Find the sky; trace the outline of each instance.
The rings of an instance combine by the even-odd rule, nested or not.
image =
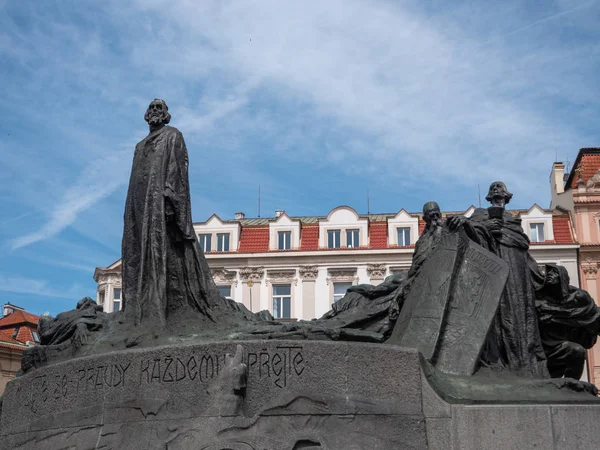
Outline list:
[[[438,200],[443,210],[462,211],[478,203],[478,185],[484,195],[491,181],[503,180],[514,195],[511,207],[550,206],[549,175],[553,161],[574,161],[579,148],[600,146],[600,94],[598,81],[600,73],[600,1],[494,1],[270,0],[68,1],[0,0],[0,302],[12,302],[36,314],[71,310],[82,296],[95,296],[94,268],[106,266],[120,258],[124,203],[135,144],[149,132],[142,116],[154,97],[167,101],[173,125],[183,133],[188,149],[193,221],[204,221],[214,213],[227,220],[239,211],[256,218],[260,184],[262,217],[273,216],[276,209],[283,209],[290,215],[326,215],[332,208],[346,204],[366,214],[368,191],[371,213],[418,212],[426,201]]]

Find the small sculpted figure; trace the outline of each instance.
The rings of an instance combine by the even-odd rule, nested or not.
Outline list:
[[[434,248],[441,235],[444,225],[439,205],[433,201],[429,201],[423,205],[423,219],[426,224],[423,232],[415,244],[415,251],[413,255],[411,267],[408,274],[409,278],[415,276],[424,261]]]
[[[520,219],[512,217],[504,208],[513,197],[502,181],[492,182],[486,199],[492,204],[488,209],[477,208],[469,221],[478,236],[478,243],[503,259],[509,265],[509,274],[496,316],[489,333],[486,346],[483,351],[482,358],[483,364],[495,368],[505,368],[522,375],[538,377],[548,377],[545,358],[540,336],[535,305],[534,279],[540,276],[537,264],[529,254],[529,240],[522,229]]]
[[[102,311],[102,307],[89,297],[85,297],[77,303],[76,309],[68,311],[58,314],[56,318],[48,315],[41,316],[38,325],[38,330],[40,338],[41,345],[56,345],[69,342],[78,347],[86,343],[90,332],[97,331],[102,328],[103,320],[107,315]]]
[[[583,373],[586,351],[594,345],[600,332],[600,309],[588,293],[569,284],[570,280],[566,268],[557,265],[547,264],[545,272],[544,282],[536,290],[536,305],[542,342],[547,358],[548,370],[553,378],[567,377],[579,379]]]
[[[102,311],[102,306],[98,305],[89,297],[85,297],[77,303],[76,309],[60,313],[55,318],[49,315],[41,316],[38,325],[38,330],[41,346],[27,348],[23,353],[22,358],[21,370],[24,374],[31,369],[44,365],[53,354],[65,352],[70,348],[71,353],[86,344],[91,333],[101,329],[108,315]]]
[[[149,135],[136,145],[124,216],[124,231],[122,247],[123,287],[123,302],[125,321],[136,324],[143,322],[156,324],[159,328],[166,325],[168,315],[176,311],[197,311],[212,320],[211,308],[222,302],[201,249],[197,241],[192,222],[188,174],[188,154],[181,131],[167,125],[171,119],[166,102],[156,98],[149,106],[144,117],[150,128]]]
[[[423,263],[435,248],[444,226],[439,206],[436,202],[427,202],[423,208],[423,216],[426,223],[426,228],[417,242],[410,269],[408,273],[400,273],[388,276],[380,285],[361,284],[350,287],[344,297],[332,305],[332,309],[320,319],[324,325],[346,330],[353,329],[364,331],[370,331],[387,338],[391,332],[403,304],[411,282],[417,274]]]

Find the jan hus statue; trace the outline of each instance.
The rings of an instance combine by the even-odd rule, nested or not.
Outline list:
[[[154,323],[159,326],[166,325],[168,317],[176,312],[186,314],[192,311],[200,312],[202,316],[212,318],[211,309],[222,301],[195,235],[192,222],[188,173],[188,154],[182,134],[178,129],[168,126],[171,117],[164,100],[156,99],[149,105],[144,117],[149,125],[149,135],[136,145],[124,214],[124,232],[122,244],[123,307],[126,321],[136,323]]]

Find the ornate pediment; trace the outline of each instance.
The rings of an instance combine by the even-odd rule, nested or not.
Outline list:
[[[596,277],[599,267],[600,262],[599,261],[598,255],[594,254],[585,257],[581,263],[581,267],[587,279],[592,279]]]
[[[216,284],[235,284],[236,287],[238,283],[236,271],[229,270],[222,268],[213,268],[212,271],[213,278]]]
[[[355,266],[351,268],[332,268],[328,269],[327,284],[338,282],[348,282],[357,283],[359,279],[356,275],[357,270]]]
[[[308,266],[301,266],[299,267],[299,271],[300,277],[304,280],[316,280],[316,279],[318,275],[318,270],[317,266],[310,266],[306,265]]]
[[[276,269],[272,270],[268,270],[267,275],[265,281],[266,285],[273,284],[282,283],[286,283],[293,284],[297,285],[297,281],[296,274],[297,274],[296,269]]]
[[[239,273],[241,280],[246,282],[249,281],[258,282],[262,281],[264,270],[262,267],[244,267],[239,270]]]
[[[387,271],[385,264],[368,264],[367,267],[367,272],[370,278],[373,279],[384,279]]]

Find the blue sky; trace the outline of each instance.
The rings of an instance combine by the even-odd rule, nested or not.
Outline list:
[[[119,258],[124,202],[134,146],[148,131],[142,115],[154,97],[166,99],[173,117],[171,124],[182,130],[189,150],[193,219],[201,222],[214,213],[230,219],[237,210],[255,217],[259,183],[263,217],[283,208],[291,215],[322,215],[344,203],[365,214],[368,188],[372,212],[418,211],[426,200],[437,199],[444,210],[463,210],[477,202],[477,184],[484,190],[492,180],[503,179],[514,194],[512,206],[549,205],[548,175],[554,159],[573,161],[580,147],[600,146],[600,100],[599,96],[600,58],[600,1],[492,2],[313,0],[233,1],[4,1],[0,0],[0,91],[2,99],[0,133],[0,303],[13,302],[37,314],[71,309],[81,296],[95,296],[94,267],[107,265]]]

